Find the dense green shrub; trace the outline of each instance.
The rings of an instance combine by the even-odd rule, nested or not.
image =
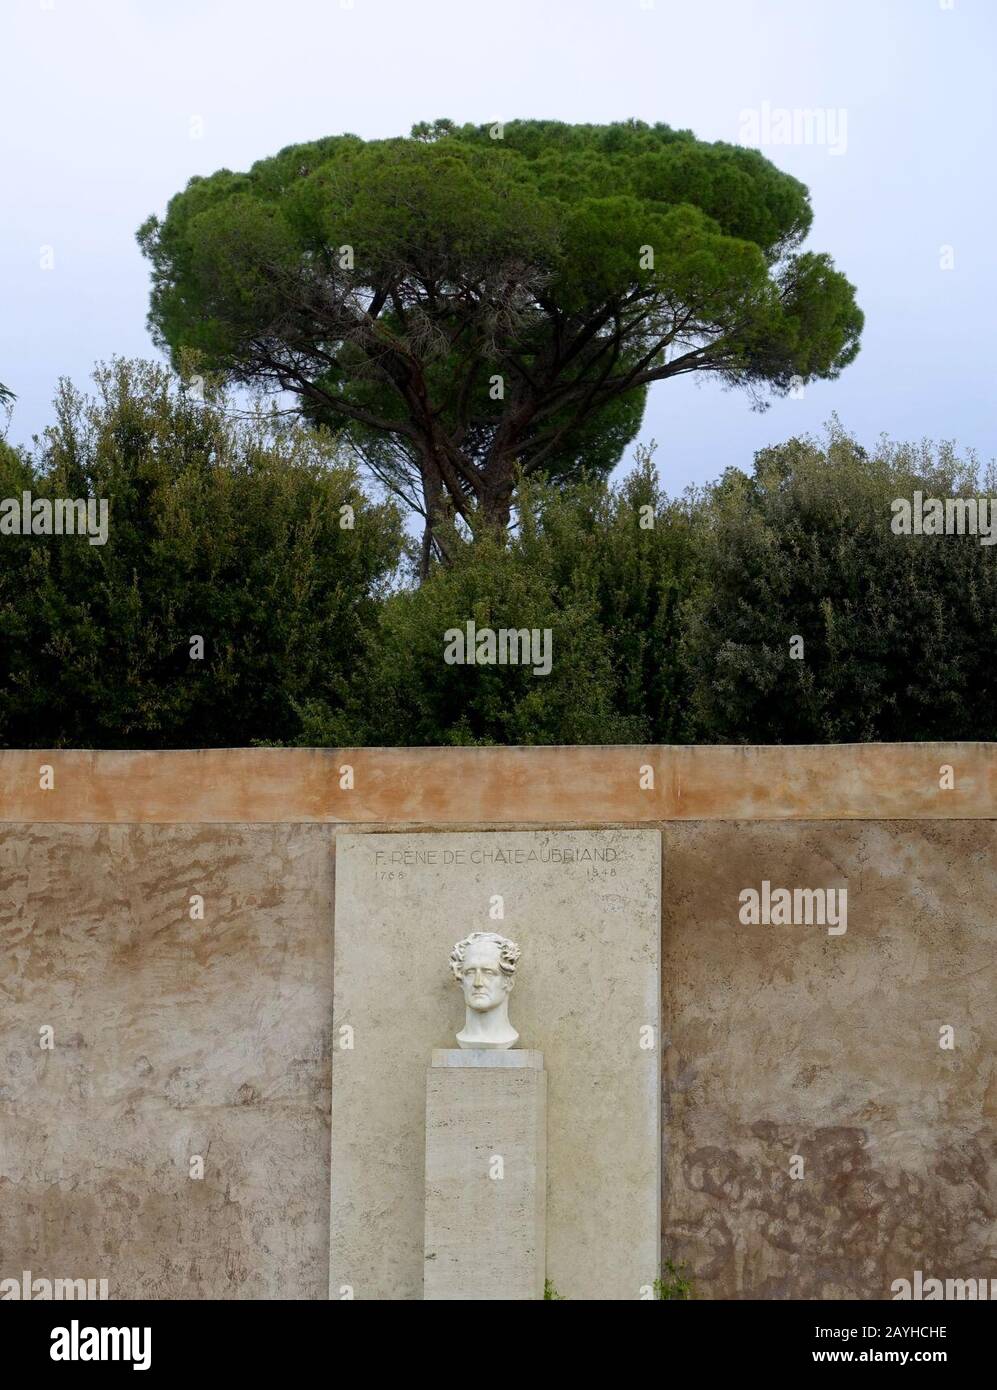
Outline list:
[[[997,730],[997,549],[974,535],[896,535],[890,525],[896,498],[995,495],[997,479],[944,447],[880,445],[869,454],[834,424],[825,440],[795,439],[757,454],[752,474],[729,469],[715,486],[671,500],[662,492],[648,450],[616,488],[593,475],[571,484],[523,483],[515,526],[507,539],[488,532],[420,583],[398,584],[401,556],[415,557],[395,509],[367,498],[334,439],[258,409],[241,412],[212,389],[198,402],[165,367],[118,361],[98,371],[95,399],[61,386],[53,425],[30,451],[0,446],[0,497],[107,497],[111,503],[109,542],[92,547],[84,537],[0,535],[0,744],[5,746],[198,747],[260,742],[339,745],[526,744],[629,742],[819,742],[994,738]],[[553,662],[548,676],[527,665],[447,664],[447,633],[470,622],[480,628],[550,630]],[[204,661],[191,660],[191,638],[204,637]],[[343,505],[355,508],[355,529],[340,525]]]
[[[678,499],[667,498],[653,466],[654,447],[637,450],[636,466],[615,488],[597,479],[569,491],[540,490],[524,519],[520,549],[550,574],[555,587],[589,597],[609,642],[615,708],[643,738],[653,742],[681,742],[686,740],[689,677],[681,658],[682,605],[702,580],[699,538],[703,499],[695,490]]]
[[[524,491],[517,533],[505,545],[487,535],[447,567],[437,568],[420,587],[391,595],[384,605],[378,626],[368,632],[365,657],[345,712],[337,717],[315,701],[301,739],[305,742],[412,744],[629,742],[674,735],[680,726],[682,675],[677,666],[679,601],[687,591],[694,562],[693,521],[688,505],[667,504],[660,493],[647,455],[621,487],[612,490],[596,479],[565,491],[546,485]],[[529,666],[447,665],[443,658],[445,633],[470,621],[482,627],[551,630],[553,662],[551,674],[537,677]],[[640,527],[641,505],[654,519],[653,528]]]
[[[87,399],[63,382],[55,404],[55,421],[31,452],[6,450],[0,457],[0,496],[109,498],[109,539],[98,546],[79,536],[0,536],[0,742],[6,746],[146,747],[244,745],[256,740],[293,741],[300,729],[298,707],[319,692],[334,707],[402,548],[401,522],[394,508],[371,503],[330,439],[259,410],[235,415],[231,402],[209,390],[204,404],[182,390],[173,374],[158,365],[118,361],[95,372],[96,396]],[[355,529],[342,529],[340,507],[355,507]],[[204,637],[204,660],[191,660],[191,637]]]
[[[896,535],[891,528],[891,503],[920,491],[927,497],[997,495],[992,471],[980,478],[973,460],[958,460],[951,447],[897,446],[883,441],[871,456],[834,424],[825,443],[799,439],[759,453],[752,477],[730,470],[708,496],[701,539],[703,568],[709,580],[686,605],[682,657],[691,689],[691,735],[695,741],[764,743],[992,739],[997,735],[997,550],[972,535]],[[803,660],[791,659],[790,641],[803,637]]]

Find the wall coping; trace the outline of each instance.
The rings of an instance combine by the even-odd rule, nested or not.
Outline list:
[[[639,824],[676,820],[992,819],[997,801],[997,742],[927,743],[745,746],[607,745],[544,747],[306,749],[302,748],[252,748],[148,751],[0,750],[0,823],[338,823],[354,825]],[[954,789],[940,788],[940,769],[947,764],[954,770]],[[42,766],[53,768],[54,788],[40,789]],[[353,789],[340,787],[342,767],[353,768]],[[653,787],[641,789],[642,768],[653,769]]]

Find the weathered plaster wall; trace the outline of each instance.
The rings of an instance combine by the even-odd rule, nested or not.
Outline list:
[[[674,824],[666,828],[663,895],[663,1013],[666,1038],[664,1097],[664,1254],[691,1266],[704,1297],[885,1298],[897,1277],[997,1277],[997,1000],[997,824],[985,823]],[[833,938],[820,926],[739,926],[737,893],[765,878],[775,885],[848,885],[848,932]],[[952,1051],[939,1048],[939,1028],[948,1023],[955,1029]],[[803,1180],[789,1177],[791,1156],[804,1157]]]
[[[24,1268],[41,1277],[108,1278],[112,1298],[325,1298],[328,1286],[329,1028],[332,992],[332,865],[330,832],[313,825],[183,827],[37,825],[0,830],[0,1278],[19,1277]],[[190,921],[188,899],[193,892],[205,896],[205,921]],[[205,1156],[204,1180],[188,1177],[190,1155]],[[54,1028],[54,1051],[39,1048],[39,1028]]]
[[[997,1275],[997,1080],[994,1073],[997,868],[994,744],[889,748],[650,750],[620,749],[367,751],[355,755],[361,796],[340,813],[339,751],[237,750],[198,754],[0,753],[0,1003],[0,1276],[109,1277],[112,1296],[324,1298],[327,1282],[334,818],[383,825],[662,824],[664,1255],[691,1265],[701,1296],[887,1297],[894,1277]],[[740,927],[736,895],[766,877],[775,885],[849,887],[848,933],[832,939],[816,927]],[[636,766],[648,760],[658,769],[656,815],[634,790]],[[40,761],[55,765],[59,805],[37,788]],[[956,765],[957,791],[938,791],[938,764]],[[205,921],[190,921],[190,894],[205,895]],[[953,1024],[956,1050],[938,1049],[938,1027]],[[205,1180],[188,1178],[188,1158],[205,1155]],[[805,1157],[805,1180],[788,1179],[790,1155]],[[38,1047],[43,1025],[55,1028],[55,1050]]]

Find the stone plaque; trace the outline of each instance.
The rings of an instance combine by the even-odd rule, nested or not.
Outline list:
[[[547,1074],[547,1275],[563,1297],[578,1299],[637,1299],[658,1274],[660,1231],[659,832],[642,830],[337,835],[333,1058],[330,1298],[423,1298],[426,1071],[434,1049],[451,1048],[464,1016],[464,1000],[446,966],[454,942],[476,931],[493,931],[515,939],[522,951],[514,998],[518,1048],[542,1051]]]

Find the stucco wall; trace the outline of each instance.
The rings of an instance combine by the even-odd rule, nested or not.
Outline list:
[[[887,1297],[891,1279],[924,1274],[997,1277],[997,1188],[994,970],[997,906],[994,745],[919,745],[916,749],[474,750],[354,753],[359,792],[345,817],[337,770],[349,754],[252,749],[202,754],[0,753],[0,1250],[0,1276],[108,1277],[112,1296],[324,1298],[327,1280],[334,847],[337,820],[379,828],[548,824],[554,804],[563,824],[660,824],[663,836],[663,1254],[690,1265],[701,1297]],[[848,933],[831,939],[820,927],[740,926],[737,893],[765,879],[790,886],[848,885]],[[654,801],[634,791],[636,768],[650,760],[658,771]],[[938,764],[956,764],[957,790],[939,792]],[[56,792],[39,791],[38,766],[55,766]],[[204,921],[189,919],[190,894],[204,895]],[[187,1176],[191,1154],[205,1156],[204,1180]],[[955,1028],[955,1049],[938,1048],[941,1025]],[[789,1179],[791,1155],[804,1158],[804,1179]],[[54,1028],[54,1050],[38,1046],[45,1025]]]
[[[663,909],[663,985],[665,1032],[663,1253],[694,1268],[703,1297],[885,1298],[898,1277],[997,1277],[997,1004],[994,993],[997,934],[997,826],[992,822],[770,823],[673,824],[665,829]],[[737,921],[737,892],[766,878],[774,885],[848,884],[848,931],[832,938],[819,926],[742,926]],[[954,1049],[939,1047],[941,1026],[954,1028]],[[793,1154],[803,1158],[803,1179],[789,1177]]]
[[[332,990],[332,862],[330,832],[313,825],[249,826],[34,826],[0,829],[0,928],[3,940],[0,1013],[0,1276],[108,1278],[111,1297],[194,1298],[324,1298],[327,1290],[328,1248],[329,1044]],[[205,921],[189,920],[189,895],[205,896]],[[206,1159],[203,1181],[189,1178],[189,1158],[198,1153]],[[39,1028],[54,1028],[54,1050],[39,1048]]]

